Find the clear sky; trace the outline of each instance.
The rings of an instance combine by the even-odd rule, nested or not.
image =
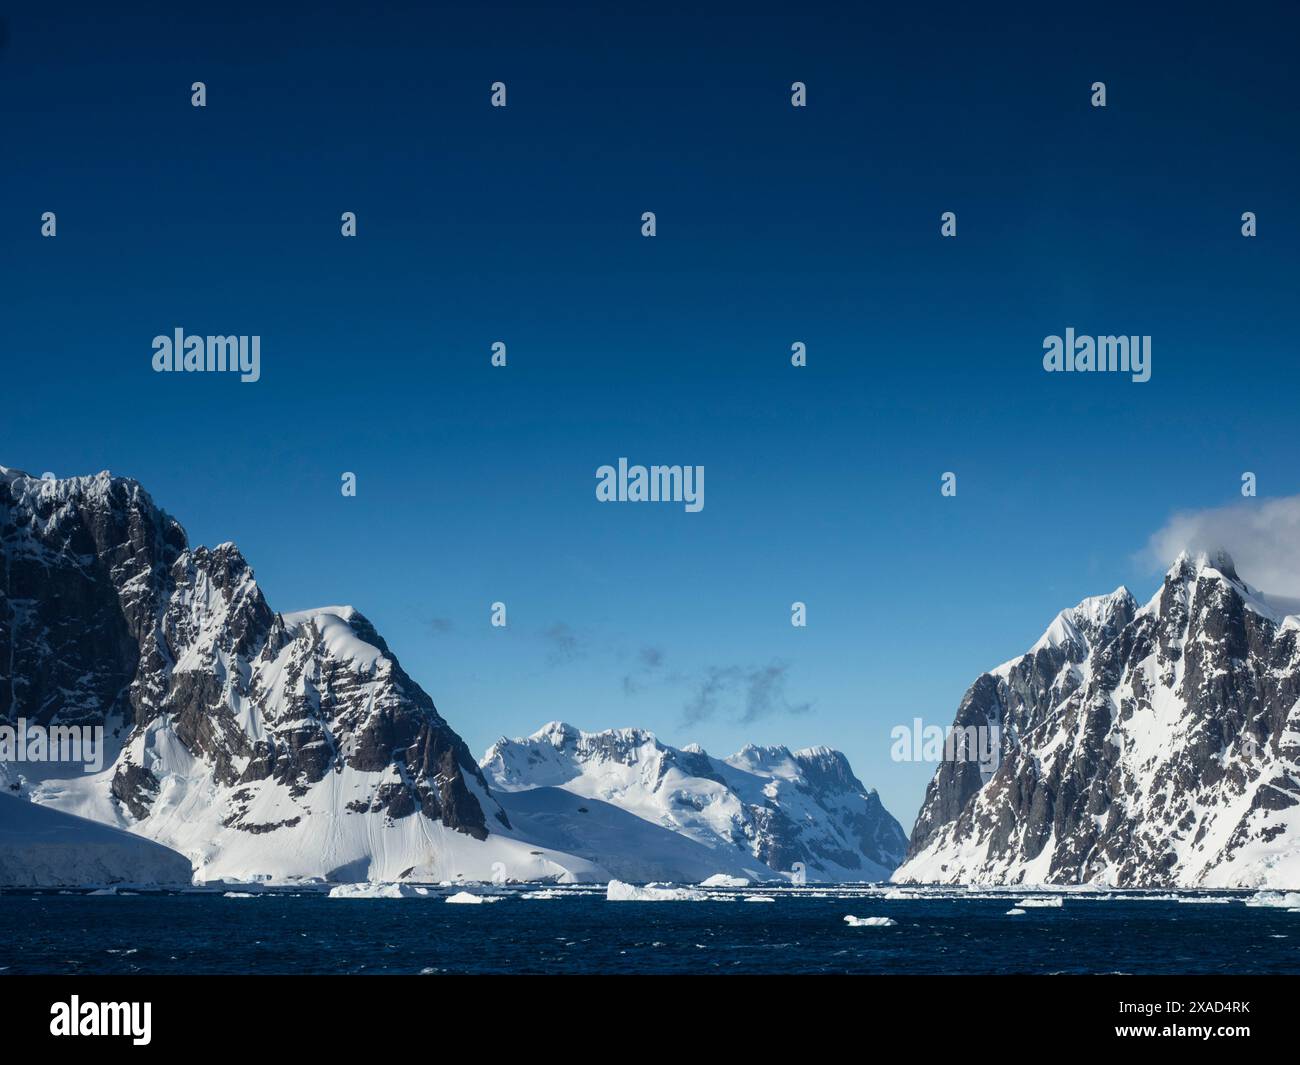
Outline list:
[[[747,5],[750,15],[706,15],[687,3],[616,15],[591,7],[367,5],[364,16],[315,5],[310,16],[236,4],[180,16],[163,7],[41,4],[11,12],[0,37],[1,464],[64,476],[107,469],[139,479],[198,543],[238,542],[276,610],[349,602],[367,615],[473,749],[561,718],[588,730],[635,724],[724,756],[745,742],[836,745],[909,830],[933,766],[891,762],[889,729],[914,718],[945,725],[977,674],[1025,650],[1061,608],[1126,582],[1145,600],[1160,574],[1139,552],[1175,511],[1230,503],[1249,469],[1263,498],[1297,494],[1297,28],[1293,5],[1236,3],[1142,16],[1132,5],[1073,5],[1064,13],[1000,5]],[[151,371],[152,337],[175,330],[261,336],[262,380]],[[705,466],[706,508],[596,502],[595,469],[618,460]],[[1153,378],[1044,373],[1043,337],[1065,331],[1152,336]],[[490,603],[507,603],[508,628],[489,626]],[[941,212],[957,212],[958,237],[940,237]],[[358,237],[340,236],[341,212],[357,212]],[[1257,213],[1259,237],[1242,238],[1242,212]],[[807,628],[789,624],[794,600],[808,604]],[[790,107],[793,81],[806,82],[808,107]],[[488,365],[496,340],[508,344],[507,368]],[[57,238],[40,236],[43,211],[57,213]],[[642,211],[657,213],[658,235],[640,236]],[[808,345],[808,367],[789,365],[794,341]],[[489,106],[496,80],[507,83],[507,108]],[[207,107],[191,107],[192,82],[206,82]],[[340,495],[342,472],[358,475],[356,498]],[[940,496],[943,472],[957,473],[957,496]],[[1107,83],[1107,107],[1089,106],[1097,80]]]

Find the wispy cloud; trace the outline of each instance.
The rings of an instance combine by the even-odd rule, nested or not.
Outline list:
[[[583,649],[577,633],[564,621],[556,621],[542,630],[541,634],[548,647],[546,655],[548,664],[555,666],[570,662],[582,656]]]
[[[1281,596],[1300,597],[1300,496],[1289,496],[1175,514],[1150,538],[1146,550],[1146,561],[1156,568],[1166,568],[1180,551],[1209,552],[1222,548],[1231,555],[1241,578],[1265,592]]]
[[[637,652],[636,667],[623,676],[623,690],[626,695],[636,694],[651,684],[663,679],[663,670],[665,659],[665,652],[661,648],[654,646],[644,646]]]
[[[800,715],[812,709],[812,701],[792,702],[785,693],[789,666],[781,661],[758,667],[725,666],[708,668],[684,707],[684,724],[692,725],[716,716],[719,712],[734,713],[740,723],[750,723],[779,714]]]

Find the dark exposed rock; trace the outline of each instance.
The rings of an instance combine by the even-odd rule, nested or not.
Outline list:
[[[112,795],[129,810],[132,816],[139,819],[147,816],[158,793],[159,787],[158,781],[149,770],[128,762],[124,762],[118,766],[113,778],[111,787]]]
[[[983,723],[1000,728],[1000,762],[989,778],[973,762],[943,762],[930,782],[899,879],[990,882],[1110,883],[1131,887],[1266,882],[1290,843],[1279,813],[1296,804],[1300,788],[1300,748],[1296,741],[1300,688],[1299,629],[1238,577],[1230,559],[1221,552],[1211,558],[1179,557],[1149,606],[1140,610],[1125,589],[1062,613],[1032,652],[976,680],[958,708],[956,725]]]
[[[0,467],[0,721],[104,725],[124,741],[112,776],[111,795],[133,820],[149,818],[163,786],[151,765],[174,770],[169,752],[148,747],[163,726],[189,757],[207,767],[214,785],[231,789],[224,825],[254,835],[292,828],[310,818],[309,810],[252,822],[244,814],[263,787],[280,786],[290,807],[330,774],[349,769],[365,775],[367,793],[351,795],[336,816],[382,811],[391,819],[422,816],[480,840],[488,835],[485,813],[467,779],[486,797],[489,790],[469,750],[438,713],[430,697],[404,672],[369,621],[348,608],[286,620],[269,607],[246,561],[234,544],[190,548],[184,530],[134,481],[108,475],[44,482]]]

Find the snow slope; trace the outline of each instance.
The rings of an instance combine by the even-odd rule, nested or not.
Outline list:
[[[0,887],[58,887],[127,884],[142,886],[185,887],[190,884],[190,864],[182,855],[133,834],[0,793]]]

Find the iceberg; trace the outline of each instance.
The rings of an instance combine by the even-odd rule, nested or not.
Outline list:
[[[618,880],[610,880],[607,886],[606,895],[607,901],[705,901],[710,897],[704,892],[691,888],[682,888],[656,884],[649,884],[645,886],[632,885]]]

